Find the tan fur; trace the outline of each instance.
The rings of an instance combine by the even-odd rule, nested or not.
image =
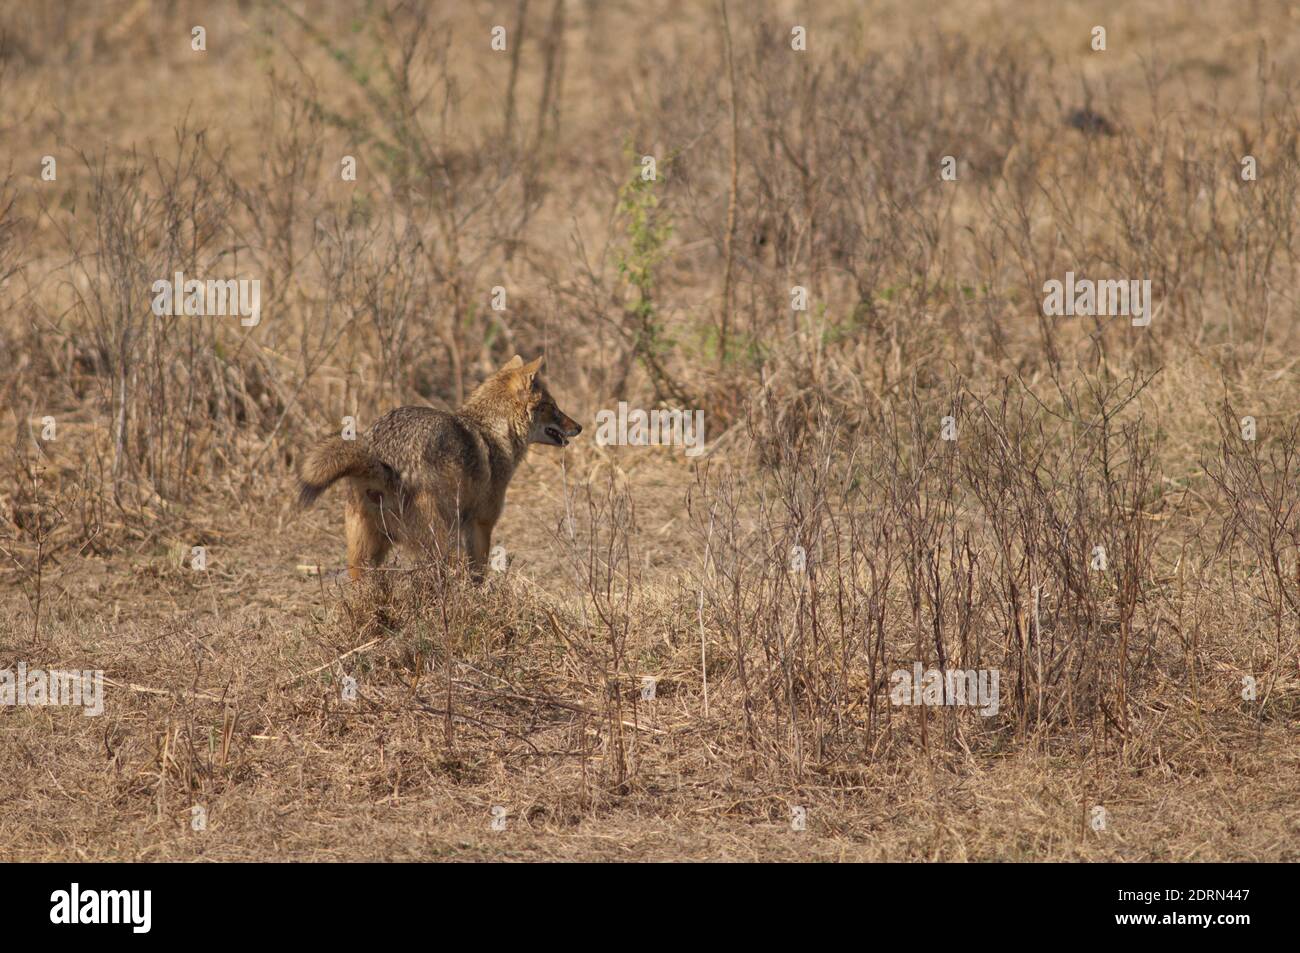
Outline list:
[[[338,479],[348,483],[345,517],[349,575],[356,581],[365,569],[381,565],[393,543],[416,551],[416,559],[465,557],[474,576],[479,579],[487,562],[492,533],[504,507],[506,488],[532,442],[562,446],[583,429],[559,410],[540,377],[541,357],[526,365],[518,355],[476,389],[455,414],[428,408],[401,407],[380,418],[365,435],[352,442],[331,436],[308,451],[300,482],[299,502],[306,507]]]

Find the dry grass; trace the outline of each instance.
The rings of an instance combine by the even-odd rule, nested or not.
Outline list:
[[[161,5],[125,0],[82,8],[25,6],[0,14],[1,135],[14,164],[0,195],[1,400],[12,435],[0,466],[0,665],[104,671],[109,687],[101,718],[62,708],[0,707],[0,856],[11,859],[406,859],[1297,860],[1300,694],[1299,240],[1291,228],[1300,175],[1296,14],[1281,2],[1197,11],[1164,0],[1037,7],[987,0],[945,16],[900,3],[729,11],[731,63],[717,6],[685,3],[670,17],[629,4],[548,3],[426,11],[427,3]],[[498,535],[512,562],[480,588],[407,561],[353,589],[340,578],[341,508],[294,513],[290,488],[302,446],[354,414],[364,426],[399,403],[449,404],[514,352],[546,352],[551,390],[588,433],[563,453],[539,447],[515,481]],[[1042,282],[1065,274],[1151,279],[1159,310],[1148,328],[1117,318],[1042,318]],[[710,452],[594,445],[589,421],[618,402],[704,410]],[[152,315],[150,283],[180,270],[188,277],[260,279],[263,322]],[[999,671],[999,712],[891,705],[891,673],[922,666]],[[499,18],[515,45],[502,54],[487,47]],[[1093,25],[1108,27],[1107,52],[1088,50]],[[794,23],[808,27],[808,51],[789,49]],[[190,51],[193,24],[207,27],[207,52]],[[1258,157],[1258,180],[1240,180],[1243,155]],[[185,563],[192,546],[207,547],[205,572]],[[957,182],[939,180],[945,155],[958,158]],[[657,157],[657,181],[638,177],[644,154]],[[792,286],[808,289],[808,310],[790,309]],[[342,156],[357,157],[357,181],[340,178]],[[43,155],[57,157],[57,179],[39,178]]]

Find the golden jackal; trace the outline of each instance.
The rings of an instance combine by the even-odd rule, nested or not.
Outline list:
[[[378,420],[361,439],[348,441],[336,436],[321,441],[308,452],[301,473],[299,501],[305,508],[336,480],[348,479],[345,521],[349,575],[356,581],[364,568],[381,566],[393,542],[425,555],[464,552],[475,578],[480,578],[488,556],[492,531],[503,509],[507,486],[531,442],[565,447],[583,428],[559,410],[539,375],[542,357],[526,365],[518,355],[481,384],[455,413],[411,406],[395,409]]]

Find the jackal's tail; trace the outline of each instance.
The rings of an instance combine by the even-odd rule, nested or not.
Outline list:
[[[309,507],[330,486],[340,479],[349,478],[359,481],[366,490],[388,491],[394,488],[397,478],[392,469],[372,455],[363,440],[345,440],[337,436],[322,440],[309,450],[304,461],[299,482],[298,504],[302,507]]]

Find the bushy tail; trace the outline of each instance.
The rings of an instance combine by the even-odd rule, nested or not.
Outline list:
[[[304,461],[299,482],[298,502],[301,507],[310,507],[327,488],[340,479],[351,478],[362,482],[365,488],[384,492],[395,488],[396,475],[391,468],[373,456],[362,440],[345,440],[337,436],[324,439],[309,450]]]

